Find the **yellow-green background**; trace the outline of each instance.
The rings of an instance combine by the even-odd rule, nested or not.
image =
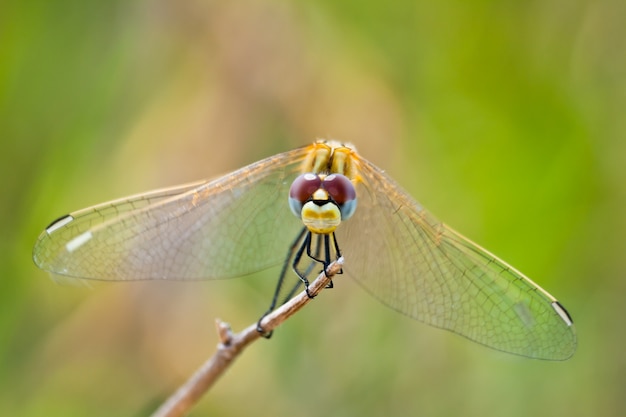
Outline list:
[[[439,416],[618,416],[626,414],[626,115],[626,3],[620,0],[452,1],[115,1],[41,0],[0,5],[0,414],[8,416],[136,416],[148,414],[215,349],[214,317],[222,317],[238,330],[255,321],[270,299],[276,270],[256,277],[216,282],[115,284],[86,287],[57,285],[32,264],[30,252],[37,235],[51,220],[68,211],[143,190],[214,176],[323,136],[354,142],[364,156],[387,170],[438,217],[519,268],[559,298],[574,317],[579,337],[579,349],[571,360],[560,363],[527,360],[486,349],[457,336],[416,323],[385,308],[349,280],[342,279],[267,340],[252,345],[195,409],[193,415],[355,416],[410,415]]]

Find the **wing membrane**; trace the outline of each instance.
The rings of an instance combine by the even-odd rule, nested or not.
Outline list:
[[[447,329],[494,348],[526,356],[548,359],[566,359],[574,353],[576,342],[574,328],[560,314],[564,311],[554,298],[529,279],[490,253],[460,235],[440,222],[415,201],[381,170],[365,160],[358,159],[363,180],[358,189],[359,203],[355,215],[338,229],[338,238],[347,261],[345,271],[378,299],[400,312],[430,325]]]
[[[213,181],[202,182],[156,191],[106,203],[71,214],[50,225],[40,236],[35,246],[33,255],[36,265],[55,274],[79,278],[107,280],[176,279],[212,279],[239,276],[263,269],[282,261],[285,254],[285,242],[290,242],[302,225],[289,211],[286,200],[291,182],[297,174],[299,164],[306,154],[306,148],[301,148],[262,160]]]

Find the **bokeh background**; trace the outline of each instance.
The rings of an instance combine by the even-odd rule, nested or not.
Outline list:
[[[361,416],[400,415],[447,416],[626,416],[626,280],[626,116],[626,3],[620,0],[462,1],[398,1],[394,2],[250,0],[230,1],[39,1],[3,3],[0,7],[0,414],[8,416],[146,416],[209,356],[217,342],[212,320],[220,316],[239,330],[256,320],[269,301],[277,271],[234,280],[191,283],[124,283],[87,287],[58,285],[32,264],[30,251],[37,236],[57,215],[139,191],[215,176],[324,136],[356,143],[362,155],[384,168],[441,219],[525,272],[561,300],[574,317],[579,337],[578,351],[570,361],[557,363],[529,360],[489,350],[452,334],[416,323],[385,308],[346,278],[278,330],[273,339],[253,344],[194,410],[192,415]]]

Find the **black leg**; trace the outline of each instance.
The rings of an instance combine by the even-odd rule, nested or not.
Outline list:
[[[263,318],[273,311],[276,307],[282,291],[289,263],[300,280],[289,290],[287,294],[282,300],[281,305],[291,299],[301,285],[304,284],[306,293],[310,298],[314,298],[309,292],[309,282],[308,278],[317,263],[322,263],[324,274],[331,262],[332,257],[331,242],[337,259],[342,255],[334,232],[330,234],[316,234],[315,242],[313,242],[313,233],[303,227],[296,239],[292,243],[284,262],[272,300],[271,304],[267,311],[261,316],[257,323],[257,330],[264,338],[270,338],[273,332],[265,332],[261,325]],[[310,262],[304,271],[300,271],[300,264],[305,250]],[[333,288],[333,283],[331,280],[326,288]],[[338,273],[344,273],[341,269]],[[324,254],[322,258],[322,250]]]
[[[341,253],[336,237],[335,233],[333,231],[332,236],[332,237],[335,249],[336,259],[338,259],[341,257]],[[343,270],[341,269],[336,273],[339,274],[343,274]]]
[[[339,259],[341,257],[341,253],[336,237],[335,233],[333,231],[332,236],[333,240],[335,249],[336,257],[336,259]]]
[[[297,275],[304,284],[306,288],[308,288],[309,282],[307,276],[307,274],[303,274],[298,268],[300,261],[305,250],[309,258],[312,258],[311,253],[311,238],[312,233],[308,232],[305,237],[303,242],[298,251],[297,251],[292,264],[292,268]]]
[[[307,230],[303,228],[292,244],[288,252],[288,254],[284,262],[278,281],[272,300],[271,304],[268,309],[259,319],[257,323],[257,331],[262,334],[266,338],[270,338],[273,332],[265,332],[261,326],[261,322],[264,317],[274,310],[283,285],[289,263],[297,247],[301,257],[303,249],[301,242]],[[296,290],[292,289],[292,293]]]

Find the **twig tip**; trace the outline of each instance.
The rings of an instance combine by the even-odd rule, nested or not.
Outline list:
[[[232,330],[230,325],[220,319],[216,319],[215,323],[218,335],[219,338],[222,344],[228,346],[232,341],[233,335]]]

